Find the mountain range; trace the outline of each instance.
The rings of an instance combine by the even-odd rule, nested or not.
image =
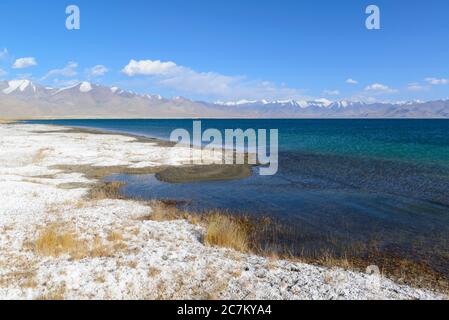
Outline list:
[[[157,95],[145,95],[123,90],[117,87],[110,87],[84,82],[65,88],[55,88],[45,87],[28,80],[12,80],[10,81],[0,81],[0,118],[7,119],[83,118],[449,118],[449,100],[441,100],[425,102],[415,101],[400,103],[368,103],[353,101],[331,101],[324,99],[305,101],[299,100],[257,101],[217,102],[213,103],[190,100],[182,97],[167,99]]]

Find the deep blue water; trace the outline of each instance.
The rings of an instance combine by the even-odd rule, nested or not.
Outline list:
[[[202,120],[203,128],[231,129],[240,128],[245,129],[250,128],[279,129],[280,135],[280,149],[284,152],[294,151],[356,156],[411,161],[418,161],[426,163],[441,163],[449,166],[449,120]],[[91,128],[97,128],[117,132],[121,132],[154,137],[168,140],[171,130],[178,128],[183,128],[191,131],[193,120],[64,120],[30,121],[34,123],[46,123]]]
[[[127,196],[151,199],[191,200],[186,209],[198,210],[216,208],[257,215],[270,215],[289,226],[289,235],[284,240],[292,252],[324,250],[338,251],[352,246],[374,245],[381,250],[428,263],[438,271],[449,272],[449,120],[203,120],[203,127],[221,129],[252,128],[279,129],[280,138],[279,173],[274,176],[258,176],[256,167],[254,176],[243,180],[171,184],[158,181],[153,175],[143,176],[130,176],[118,175],[109,178],[129,182],[123,191]],[[192,120],[60,120],[38,122],[101,129],[167,139],[174,128],[192,129]]]

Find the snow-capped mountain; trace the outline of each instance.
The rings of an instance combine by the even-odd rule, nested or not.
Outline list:
[[[226,114],[222,111],[215,111],[206,104],[191,101],[181,97],[166,99],[159,95],[139,94],[116,87],[110,87],[84,82],[78,83],[72,86],[61,88],[52,88],[39,85],[29,80],[12,80],[10,81],[0,81],[0,118],[59,118],[70,117],[87,118],[91,117],[100,118],[108,118],[115,117],[132,118],[197,117],[201,115],[208,115],[220,117]]]
[[[449,100],[432,101],[430,102],[414,101],[395,103],[366,103],[354,101],[330,101],[325,99],[309,100],[262,100],[258,101],[244,100],[233,102],[221,102],[211,103],[192,101],[182,97],[175,97],[171,99],[166,99],[159,95],[139,94],[114,86],[110,87],[84,82],[63,88],[55,88],[45,87],[28,80],[12,80],[10,81],[0,81],[0,118],[63,118],[67,117],[76,118],[449,118]]]
[[[289,106],[298,107],[304,109],[311,107],[330,108],[345,108],[359,102],[345,101],[346,100],[338,101],[334,102],[326,99],[306,100],[274,100],[273,101],[267,100],[244,100],[224,102],[218,101],[214,104],[228,106],[249,106],[266,105]]]
[[[8,86],[4,89],[3,88],[3,93],[6,94],[11,94],[15,92],[19,92],[23,93],[27,91],[31,91],[36,94],[37,88],[31,81],[27,80],[12,80],[7,83]]]
[[[99,85],[84,81],[67,87],[59,88],[44,87],[29,80],[13,80],[9,81],[0,81],[0,95],[16,96],[20,98],[29,97],[41,97],[45,96],[49,98],[58,96],[77,95],[81,96],[82,94],[97,95],[97,96],[102,94],[107,96],[137,97],[160,100],[164,99],[159,95],[141,95],[128,91],[123,90],[117,87],[108,87]]]
[[[352,101],[342,100],[333,102],[325,99],[309,100],[310,101],[300,100],[272,101],[263,100],[257,101],[217,102],[217,104],[228,108],[230,113],[235,113],[245,117],[270,118],[449,118],[449,100],[443,100],[426,102],[418,101],[411,101],[396,103],[368,103],[357,101]]]

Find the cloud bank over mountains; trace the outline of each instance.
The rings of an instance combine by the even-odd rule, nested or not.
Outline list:
[[[307,87],[308,80],[303,80],[304,85],[300,87],[290,86],[284,83],[278,83],[243,75],[229,75],[212,71],[199,71],[172,61],[144,59],[133,59],[113,67],[103,64],[82,65],[75,61],[68,61],[65,65],[55,66],[49,70],[42,66],[36,57],[31,56],[16,58],[5,48],[0,50],[0,79],[28,79],[42,84],[47,87],[62,87],[73,86],[83,81],[106,83],[113,83],[128,90],[142,93],[146,93],[150,91],[162,93],[167,96],[184,96],[194,100],[213,101],[253,101],[260,100],[283,101],[287,100],[306,101],[323,99],[358,101],[369,103],[391,103],[408,100],[424,100],[423,96],[431,97],[432,100],[449,97],[445,92],[445,87],[449,85],[449,79],[439,76],[429,76],[401,85],[392,85],[385,81],[363,81],[358,77],[342,77],[339,83],[329,86],[326,76],[321,80],[323,89],[313,91]],[[36,70],[43,75],[36,76]]]
[[[269,81],[256,80],[243,76],[229,76],[214,72],[198,72],[190,68],[178,65],[172,61],[164,62],[157,60],[142,60],[138,61],[133,59],[121,70],[123,74],[129,77],[146,76],[156,86],[166,87],[175,90],[180,93],[188,95],[190,94],[199,95],[203,94],[214,97],[216,99],[260,99],[269,98],[274,99],[299,98],[304,96],[304,90],[297,88],[291,88],[284,85],[278,85]]]
[[[69,118],[449,118],[449,100],[442,100],[426,102],[415,101],[400,103],[369,103],[343,100],[333,101],[325,99],[305,100],[243,100],[232,102],[218,102],[214,103],[194,101],[180,97],[166,99],[159,95],[139,94],[114,87],[103,86],[84,81],[65,88],[55,88],[45,87],[28,80],[14,80],[10,81],[0,81],[0,117],[16,119]]]

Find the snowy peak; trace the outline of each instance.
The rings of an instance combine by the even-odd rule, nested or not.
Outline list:
[[[408,101],[392,103],[386,102],[367,103],[347,100],[331,101],[326,99],[294,100],[241,100],[233,102],[221,102],[211,103],[194,101],[181,97],[175,97],[171,99],[165,99],[158,95],[142,94],[123,90],[116,86],[104,86],[87,82],[81,82],[65,88],[51,88],[38,85],[29,80],[13,80],[9,81],[0,81],[0,117],[40,117],[45,116],[62,117],[66,116],[93,117],[130,117],[134,118],[143,117],[167,117],[174,118],[183,117],[194,118],[198,117],[231,118],[449,118],[449,100],[425,101]]]
[[[315,107],[324,107],[326,108],[332,106],[333,102],[329,100],[325,99],[320,99],[308,101],[304,100],[292,100],[294,99],[286,100],[274,100],[272,101],[263,99],[265,100],[243,100],[227,102],[218,101],[214,104],[225,106],[252,106],[259,105],[264,106],[268,105],[275,106],[290,106],[302,108]]]
[[[172,101],[177,102],[190,102],[190,100],[184,97],[180,96],[176,96],[172,98]]]
[[[85,93],[92,91],[92,87],[91,83],[87,82],[82,82],[79,86],[79,90],[80,92]]]
[[[291,99],[287,100],[241,100],[233,102],[226,102],[218,101],[214,103],[217,105],[231,107],[254,107],[258,106],[263,107],[289,107],[303,109],[315,108],[316,109],[343,109],[355,106],[362,106],[367,104],[359,101],[349,101],[345,100],[337,101],[332,101],[322,98],[324,99],[306,100],[295,100]]]
[[[8,87],[7,88],[3,90],[3,93],[8,95],[15,92],[24,92],[30,90],[35,93],[36,93],[37,89],[36,85],[34,85],[31,81],[27,80],[12,80],[7,82]]]
[[[53,95],[57,95],[63,92],[70,91],[76,92],[87,93],[93,90],[93,87],[91,83],[87,82],[82,82],[74,85],[58,89],[57,91],[53,93]]]
[[[230,102],[218,101],[214,103],[218,105],[231,106],[236,106],[248,104],[254,104],[263,101],[251,100],[240,100],[238,101],[228,101]]]
[[[160,95],[150,95],[149,94],[145,95],[146,98],[150,100],[163,100],[163,97]]]
[[[137,99],[141,99],[150,100],[156,102],[165,100],[162,96],[158,95],[142,94],[123,90],[116,86],[109,87],[91,83],[86,81],[77,83],[70,86],[59,88],[55,88],[40,86],[35,84],[29,80],[12,80],[8,81],[0,81],[0,95],[13,95],[17,98],[23,98],[27,100],[34,98],[38,99],[42,98],[51,99],[56,98],[65,99],[69,99],[69,97],[93,97],[100,101],[104,101],[108,99],[118,98]],[[179,101],[187,101],[183,99]]]

